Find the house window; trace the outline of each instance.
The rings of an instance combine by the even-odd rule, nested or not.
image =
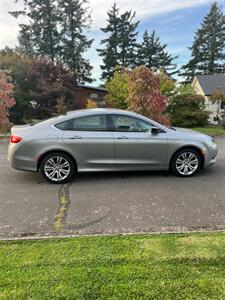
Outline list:
[[[98,94],[94,93],[91,93],[90,96],[91,99],[94,99],[98,98]]]

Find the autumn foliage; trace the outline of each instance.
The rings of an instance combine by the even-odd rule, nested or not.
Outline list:
[[[4,132],[8,130],[10,126],[11,125],[8,116],[9,118],[9,109],[16,104],[15,100],[13,96],[13,86],[9,81],[10,78],[7,76],[5,72],[1,71],[0,72],[0,132]]]
[[[86,104],[86,108],[89,109],[97,108],[97,103],[91,99],[88,99]]]
[[[169,126],[170,121],[168,117],[164,114],[166,110],[167,106],[167,99],[160,91],[160,81],[158,76],[148,68],[144,66],[140,66],[142,67],[138,67],[131,71],[128,71],[128,87],[129,91],[128,104],[128,109],[135,112],[151,118],[156,121]]]
[[[77,82],[75,74],[69,70],[64,67],[64,65],[46,60],[33,60],[28,72],[28,80],[30,85],[32,86],[31,95],[33,107],[30,111],[30,116],[34,118],[41,119],[50,117],[55,114],[70,110],[74,108],[74,94],[76,87]]]

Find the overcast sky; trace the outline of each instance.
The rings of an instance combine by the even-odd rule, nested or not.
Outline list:
[[[101,59],[98,56],[95,49],[99,47],[99,42],[103,36],[99,28],[105,24],[107,10],[116,2],[121,11],[132,9],[136,11],[137,19],[141,21],[139,29],[140,35],[139,40],[146,28],[150,31],[155,30],[160,37],[163,43],[168,44],[168,50],[175,55],[179,55],[178,64],[181,65],[188,59],[189,53],[186,47],[190,46],[193,40],[193,35],[201,22],[204,15],[208,13],[211,4],[214,0],[115,0],[89,0],[92,20],[92,26],[88,36],[95,39],[94,43],[91,50],[86,55],[91,61],[94,68],[92,77],[98,80],[93,84],[99,83]],[[17,43],[17,38],[19,27],[19,23],[24,22],[22,18],[17,20],[8,14],[8,11],[19,9],[22,7],[22,0],[15,4],[13,0],[0,0],[0,48],[7,46],[14,47]],[[225,10],[225,0],[219,0],[218,3]]]

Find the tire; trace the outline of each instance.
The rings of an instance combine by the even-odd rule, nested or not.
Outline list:
[[[62,184],[70,182],[73,178],[76,170],[76,166],[73,160],[70,156],[65,153],[61,152],[54,152],[45,156],[41,163],[40,168],[43,177],[49,182],[55,184]]]
[[[186,149],[182,149],[176,153],[173,157],[171,161],[171,170],[174,175],[181,177],[189,177],[193,176],[197,174],[201,168],[201,165],[202,161],[201,157],[197,151],[191,148],[184,148]]]

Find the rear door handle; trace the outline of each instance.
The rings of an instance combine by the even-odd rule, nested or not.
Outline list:
[[[74,136],[68,139],[74,140],[81,139],[83,138],[80,136]]]
[[[130,139],[126,136],[122,136],[117,138],[121,140],[122,139]]]

